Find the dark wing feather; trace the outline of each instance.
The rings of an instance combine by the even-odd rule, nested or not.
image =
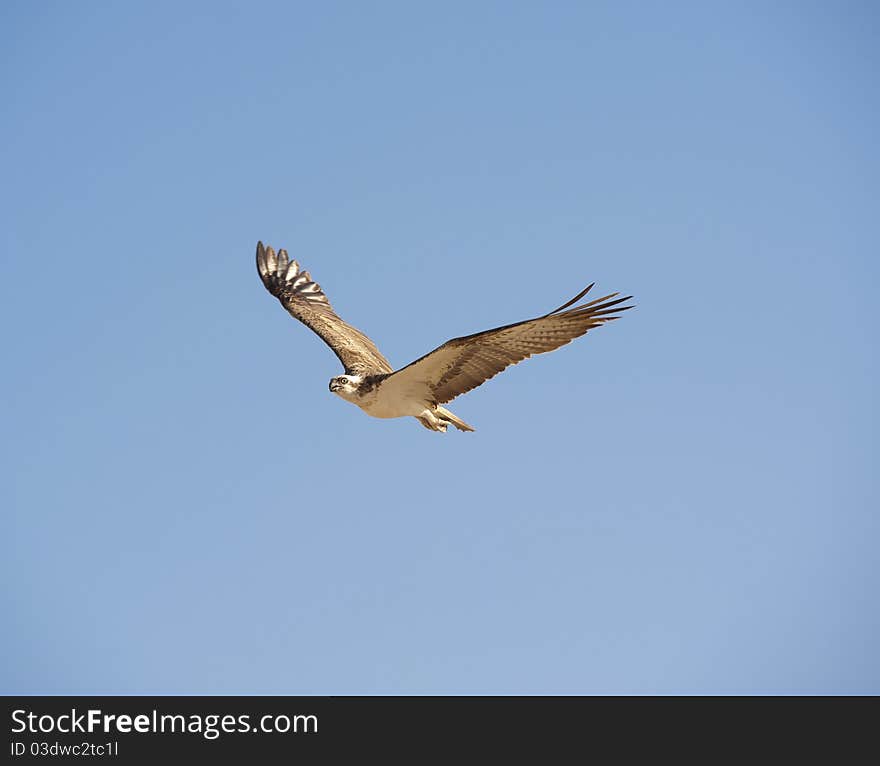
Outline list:
[[[633,307],[619,305],[632,297],[617,298],[617,292],[568,309],[593,288],[592,283],[574,298],[547,315],[451,340],[390,376],[382,384],[383,388],[396,389],[402,394],[424,396],[435,403],[443,404],[480,385],[508,367],[536,354],[552,351],[580,336],[595,327],[618,318],[619,313]]]
[[[393,369],[371,340],[362,332],[343,321],[335,312],[321,288],[311,277],[307,271],[302,271],[295,260],[290,260],[286,251],[282,249],[276,254],[273,248],[264,246],[258,241],[256,253],[257,268],[263,283],[269,292],[277,298],[288,312],[320,336],[339,358],[347,372],[367,375],[389,373]]]

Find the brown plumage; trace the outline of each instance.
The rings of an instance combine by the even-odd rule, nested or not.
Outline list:
[[[318,334],[336,354],[344,366],[346,374],[330,380],[330,390],[373,416],[383,418],[414,416],[430,430],[445,431],[450,424],[463,431],[474,429],[441,405],[480,385],[508,367],[536,354],[552,351],[595,328],[614,319],[632,306],[621,305],[632,296],[618,298],[617,292],[582,304],[576,305],[592,288],[592,284],[562,306],[540,317],[453,339],[396,372],[370,339],[356,328],[346,323],[336,314],[319,285],[288,256],[286,250],[275,251],[258,243],[256,257],[259,274],[268,291],[277,297],[290,314]]]
[[[588,293],[595,284],[591,284],[575,297],[555,310],[540,317],[453,339],[388,377],[383,385],[412,389],[422,387],[436,404],[446,403],[480,385],[508,367],[536,354],[552,351],[584,334],[591,329],[618,318],[620,313],[633,307],[619,305],[633,296],[617,298],[618,293],[610,294],[573,308],[569,308]]]
[[[272,247],[265,247],[258,241],[256,253],[258,272],[267,290],[279,300],[288,312],[315,332],[336,354],[347,372],[364,374],[391,373],[393,368],[368,337],[356,328],[343,321],[335,312],[320,286],[313,281],[308,271],[302,271],[296,260],[290,260],[286,250],[282,249],[276,254]]]

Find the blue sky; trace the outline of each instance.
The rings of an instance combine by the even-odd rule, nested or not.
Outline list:
[[[3,475],[1,691],[8,693],[879,693],[876,284],[880,209],[877,11],[872,3],[376,3],[7,3],[0,10],[2,201]],[[375,421],[327,392],[338,360],[264,291],[252,262],[257,239],[288,249],[320,282],[341,315],[373,336],[394,365],[403,365],[450,338],[533,316],[560,304],[587,283],[636,295],[637,309],[569,346],[519,365],[455,402],[454,409],[477,433],[434,435],[411,420]]]

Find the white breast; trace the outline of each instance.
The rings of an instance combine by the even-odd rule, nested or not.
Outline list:
[[[418,416],[425,408],[430,406],[423,396],[423,392],[408,391],[399,386],[389,386],[386,380],[366,395],[358,398],[357,404],[366,414],[379,418],[391,418],[409,416]]]

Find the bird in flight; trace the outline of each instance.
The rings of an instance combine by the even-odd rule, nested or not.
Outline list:
[[[508,367],[536,354],[552,351],[594,328],[619,317],[619,313],[633,307],[620,305],[633,296],[618,298],[616,293],[577,305],[593,286],[589,285],[571,300],[543,316],[452,339],[396,372],[370,338],[338,317],[320,286],[282,249],[277,252],[259,242],[256,251],[257,268],[263,283],[291,315],[314,331],[334,352],[344,366],[344,374],[332,378],[329,383],[330,391],[359,407],[369,415],[379,418],[414,417],[424,426],[433,431],[445,432],[450,424],[462,432],[475,430],[442,405],[480,385]]]

